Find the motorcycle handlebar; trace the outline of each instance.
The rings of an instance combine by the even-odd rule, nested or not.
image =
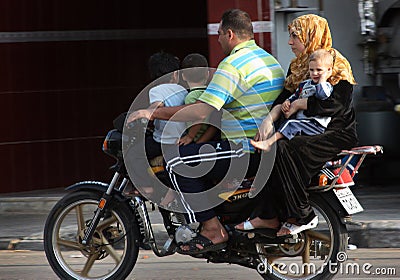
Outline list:
[[[137,126],[144,127],[146,127],[148,123],[148,119],[144,118],[141,118],[126,124],[126,126],[128,129],[132,129]]]
[[[146,127],[148,122],[148,120],[144,118],[133,121],[135,122],[126,123],[126,120],[129,114],[128,112],[123,112],[125,113],[121,113],[118,117],[113,120],[113,127],[122,133],[124,128],[124,126],[130,130],[135,126],[138,125],[141,127]]]

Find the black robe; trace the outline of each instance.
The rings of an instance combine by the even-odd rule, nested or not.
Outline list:
[[[296,136],[290,140],[284,139],[277,141],[277,146],[275,164],[266,186],[261,194],[261,211],[258,216],[261,218],[272,218],[277,216],[282,220],[289,218],[296,218],[300,224],[306,224],[315,216],[308,200],[308,194],[305,189],[310,182],[311,178],[316,175],[325,163],[335,158],[340,151],[344,149],[350,149],[356,145],[358,141],[356,132],[355,113],[352,103],[352,97],[353,87],[349,82],[341,80],[337,85],[333,86],[333,91],[330,97],[325,100],[320,100],[313,96],[308,98],[307,109],[305,112],[306,116],[312,116],[316,115],[333,117],[324,134],[310,136]],[[285,89],[274,102],[273,106],[280,104],[288,98],[292,93]]]

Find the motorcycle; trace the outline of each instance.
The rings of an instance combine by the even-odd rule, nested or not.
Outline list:
[[[122,148],[124,141],[122,130],[124,118],[120,118],[114,121],[115,128],[109,131],[103,143],[103,151],[117,161],[112,167],[115,173],[109,184],[96,181],[83,181],[67,187],[68,192],[52,209],[46,221],[44,231],[44,247],[47,259],[55,273],[62,279],[124,279],[129,275],[136,264],[140,247],[151,249],[157,257],[168,256],[180,252],[179,245],[191,240],[199,229],[187,224],[184,213],[167,210],[157,206],[139,193],[130,191],[135,188],[124,164]],[[328,264],[343,261],[341,254],[346,251],[348,243],[348,234],[346,225],[352,223],[351,216],[364,210],[350,189],[354,183],[354,179],[366,155],[383,152],[382,146],[366,146],[343,151],[338,156],[339,160],[327,163],[313,180],[308,189],[310,202],[319,219],[318,227],[297,234],[279,237],[268,229],[261,229],[247,232],[236,230],[233,225],[241,222],[250,216],[254,199],[249,194],[252,188],[252,178],[244,179],[234,191],[221,194],[225,201],[216,208],[216,213],[229,234],[228,246],[221,250],[192,255],[191,257],[206,259],[210,263],[229,263],[255,269],[263,279],[331,279],[335,273]],[[156,231],[150,217],[154,212],[161,216],[164,227],[162,234]],[[146,123],[137,122],[133,129],[143,133]],[[155,167],[154,175],[161,177],[165,174],[162,167]],[[129,141],[135,141],[135,135]]]

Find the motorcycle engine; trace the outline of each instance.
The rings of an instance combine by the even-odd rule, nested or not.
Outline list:
[[[178,227],[175,232],[175,239],[177,244],[183,244],[188,242],[194,238],[197,235],[195,231],[188,225],[182,225]]]

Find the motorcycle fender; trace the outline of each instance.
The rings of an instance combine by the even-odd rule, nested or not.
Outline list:
[[[84,182],[79,182],[69,186],[65,189],[68,191],[80,191],[84,190],[89,191],[95,191],[103,193],[106,191],[109,185],[105,183],[97,181],[82,181]],[[118,193],[114,193],[113,197],[115,197],[118,201],[122,202],[123,201],[128,201],[128,198],[124,197],[120,194]]]
[[[108,188],[108,184],[102,182],[96,181],[82,181],[69,186],[65,189],[68,191],[85,190],[97,190],[103,192]]]
[[[336,196],[333,192],[334,191],[328,191],[326,192],[315,192],[310,194],[310,200],[314,197],[318,197],[320,198],[329,205],[332,209],[334,211],[342,218],[341,220],[345,225],[344,219],[347,215],[348,216],[347,212],[338,200]]]

